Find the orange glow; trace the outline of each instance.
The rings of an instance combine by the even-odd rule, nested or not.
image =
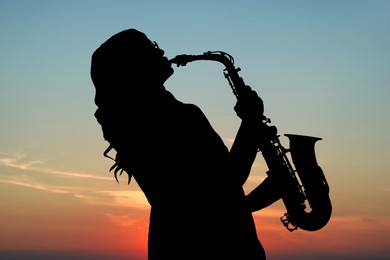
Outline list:
[[[389,243],[390,237],[390,218],[367,219],[355,217],[347,217],[333,216],[328,224],[321,230],[314,232],[310,232],[299,229],[293,232],[287,231],[278,219],[281,215],[275,215],[276,212],[271,211],[272,214],[267,214],[268,208],[263,213],[259,212],[254,214],[255,219],[258,230],[259,237],[268,255],[279,257],[288,255],[293,256],[318,255],[349,256],[354,256],[358,257],[363,255],[380,257],[386,255],[390,255]],[[372,236],[373,233],[377,236]]]

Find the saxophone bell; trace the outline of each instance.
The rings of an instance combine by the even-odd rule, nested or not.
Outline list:
[[[286,204],[287,212],[281,219],[282,222],[288,230],[292,231],[296,229],[296,227],[309,231],[315,231],[320,229],[328,223],[332,213],[332,207],[329,195],[329,187],[324,174],[316,159],[315,150],[315,143],[322,138],[301,135],[285,134],[289,138],[290,144],[289,152],[296,169],[295,170],[302,184],[305,201],[302,201],[302,205],[307,203],[310,207],[310,212],[306,206],[302,207],[297,207],[297,205],[290,205]]]

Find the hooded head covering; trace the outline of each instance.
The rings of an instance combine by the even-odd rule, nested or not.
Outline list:
[[[127,29],[116,34],[111,37],[100,46],[92,55],[91,70],[91,77],[96,90],[95,102],[98,107],[106,103],[115,102],[118,98],[122,97],[124,93],[128,92],[129,85],[127,79],[140,74],[144,66],[141,64],[146,62],[143,58],[148,51],[153,47],[153,43],[149,40],[145,34],[134,29]]]

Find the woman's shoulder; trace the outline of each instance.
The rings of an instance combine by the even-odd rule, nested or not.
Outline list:
[[[185,114],[189,116],[197,117],[197,118],[205,120],[203,119],[206,119],[207,120],[205,115],[201,109],[197,105],[190,103],[184,103],[183,102],[182,107],[180,110]]]
[[[196,105],[191,103],[182,103],[183,107],[187,110],[191,112],[198,113],[203,113],[200,108]]]

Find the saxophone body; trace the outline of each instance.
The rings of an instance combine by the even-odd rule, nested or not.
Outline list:
[[[270,119],[263,117],[261,125],[261,136],[258,149],[262,154],[269,170],[266,174],[271,178],[275,179],[281,191],[281,198],[287,210],[287,212],[280,218],[282,223],[289,231],[293,231],[299,228],[308,231],[315,231],[324,227],[328,222],[331,216],[332,211],[332,207],[329,195],[329,187],[323,172],[316,160],[315,151],[315,143],[322,138],[307,136],[286,134],[290,142],[290,148],[286,149],[281,145],[276,126],[269,125]],[[238,73],[241,69],[234,66],[234,60],[232,56],[224,52],[218,51],[209,51],[199,55],[179,55],[169,61],[179,66],[184,66],[189,62],[200,60],[210,60],[220,62],[225,66],[224,75],[237,99],[247,91],[251,90],[244,82]],[[291,164],[288,157],[289,152],[295,167]]]

